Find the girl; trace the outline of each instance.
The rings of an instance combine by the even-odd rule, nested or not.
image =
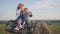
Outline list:
[[[23,28],[23,26],[22,26],[22,18],[23,18],[23,15],[22,15],[24,10],[24,4],[21,3],[19,3],[18,7],[17,7],[17,12],[16,11],[17,19],[15,20],[17,24],[19,25],[14,29],[19,30],[19,28]],[[18,27],[20,27],[18,28]]]

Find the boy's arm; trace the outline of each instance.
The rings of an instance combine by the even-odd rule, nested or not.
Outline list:
[[[29,16],[32,17],[32,13],[30,12],[29,11]]]

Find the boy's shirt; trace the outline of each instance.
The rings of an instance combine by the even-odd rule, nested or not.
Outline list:
[[[29,17],[32,17],[32,12],[31,14],[29,13],[25,13],[24,11],[23,16],[24,21],[25,20],[29,20]]]

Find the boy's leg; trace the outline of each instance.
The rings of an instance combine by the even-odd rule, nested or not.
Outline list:
[[[25,22],[26,22],[25,26],[27,27],[27,32],[30,32],[31,30],[31,25],[30,21],[26,20]]]
[[[26,23],[24,24],[30,27],[31,25],[30,20],[25,20]]]

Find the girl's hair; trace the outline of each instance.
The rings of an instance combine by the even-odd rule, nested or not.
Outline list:
[[[20,8],[20,6],[24,6],[24,4],[20,3],[19,2],[17,9],[18,11]]]

